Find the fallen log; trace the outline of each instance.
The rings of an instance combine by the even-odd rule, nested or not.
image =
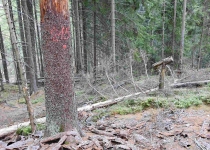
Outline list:
[[[171,88],[175,88],[188,87],[197,87],[205,85],[209,83],[210,83],[210,80],[206,80],[202,81],[198,81],[190,82],[181,83],[177,83],[170,85]]]
[[[137,95],[143,94],[154,91],[156,91],[159,89],[155,88],[153,89],[144,91],[128,95],[120,97],[113,99],[108,100],[106,101],[93,104],[81,107],[76,110],[81,111],[88,111],[93,110],[97,108],[105,107],[110,105],[115,104],[119,102],[125,100],[123,99],[129,98],[135,96],[139,96]],[[12,132],[15,132],[18,128],[26,126],[30,125],[29,124],[29,122],[25,122],[23,123],[22,123],[5,128],[1,129],[0,130],[0,139],[3,135],[4,136]],[[42,117],[44,118],[40,118],[35,121],[37,123],[44,123],[46,121],[46,117]]]

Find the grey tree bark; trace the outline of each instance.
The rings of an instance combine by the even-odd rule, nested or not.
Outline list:
[[[8,82],[9,84],[9,76],[7,66],[7,62],[5,52],[3,40],[2,32],[1,29],[1,25],[0,27],[0,49],[2,60],[3,67],[5,79],[7,84]]]
[[[38,88],[37,89],[36,79],[36,75],[35,77],[36,72],[34,71],[36,71],[34,67],[35,66],[34,63],[32,48],[31,34],[30,31],[30,23],[28,17],[29,12],[28,11],[26,0],[21,0],[21,3],[24,10],[23,20],[24,20],[25,31],[25,35],[27,43],[27,49],[29,62],[28,66],[29,65],[30,82],[30,93],[37,92]]]
[[[184,45],[185,32],[185,28],[186,16],[186,10],[187,0],[184,0],[183,3],[183,10],[182,23],[181,38],[180,52],[179,65],[179,70],[182,70],[183,68],[183,59]]]

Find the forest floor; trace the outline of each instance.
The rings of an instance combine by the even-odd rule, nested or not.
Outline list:
[[[61,134],[57,138],[52,138],[50,142],[42,142],[43,131],[42,130],[33,135],[23,136],[12,134],[8,136],[0,138],[0,150],[9,149],[23,149],[29,147],[29,149],[50,149],[58,147],[63,147],[63,149],[115,149],[136,150],[141,149],[156,150],[176,150],[189,149],[194,150],[199,149],[210,150],[210,88],[209,84],[201,87],[197,87],[173,89],[168,87],[172,82],[171,77],[166,77],[166,90],[151,92],[126,99],[114,105],[87,112],[83,111],[79,113],[80,126],[85,137],[81,137],[75,132]],[[136,79],[134,84],[131,80],[120,80],[117,82],[113,82],[113,77],[109,76],[107,80],[101,79],[95,84],[92,82],[77,82],[75,85],[75,92],[79,107],[101,101],[106,101],[107,99],[114,98],[144,90],[151,89],[158,86],[158,76],[150,77],[150,79],[143,77]],[[5,85],[5,91],[0,93],[0,129],[16,124],[28,121],[28,114],[24,99],[19,95],[17,86],[13,85]],[[38,92],[32,95],[31,100],[35,113],[36,118],[45,117],[44,95],[44,91],[41,87]],[[196,73],[188,72],[180,82],[186,82],[202,80],[209,80],[209,70],[204,70]]]

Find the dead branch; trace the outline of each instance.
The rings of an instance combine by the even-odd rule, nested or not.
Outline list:
[[[171,55],[170,57],[168,57],[164,59],[163,59],[160,61],[153,64],[152,67],[156,69],[157,68],[164,63],[166,65],[174,61],[173,60],[172,56]]]
[[[197,87],[205,85],[209,83],[210,83],[210,80],[205,80],[203,81],[198,81],[192,82],[178,83],[170,85],[171,88],[175,88],[188,87]]]

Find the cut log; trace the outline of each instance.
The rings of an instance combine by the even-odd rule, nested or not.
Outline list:
[[[178,83],[170,85],[171,88],[175,88],[188,87],[197,87],[205,85],[209,83],[210,83],[210,80],[205,80],[203,81],[196,81],[192,82]]]
[[[172,56],[165,58],[160,61],[153,64],[152,67],[156,69],[157,68],[164,63],[166,65],[174,61],[172,57]]]
[[[141,94],[144,94],[150,92],[156,91],[159,89],[155,88],[154,89],[148,90],[141,92],[136,93],[124,96],[113,99],[108,100],[106,101],[93,104],[81,107],[76,110],[81,111],[87,111],[94,110],[94,109],[103,107],[118,103],[118,102],[122,101],[127,98],[134,97],[132,96],[137,96]],[[4,136],[12,132],[15,132],[18,128],[26,126],[30,125],[29,124],[29,122],[25,122],[23,123],[19,123],[21,124],[11,126],[6,128],[0,129],[0,136],[1,138],[4,134]],[[46,121],[46,117],[42,117],[44,118],[40,118],[36,120],[36,123],[44,123]]]

